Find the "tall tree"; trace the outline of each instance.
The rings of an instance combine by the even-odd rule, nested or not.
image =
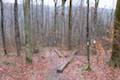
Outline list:
[[[54,0],[54,28],[53,33],[54,37],[53,41],[54,39],[54,45],[55,47],[57,42],[56,39],[56,33],[57,25],[56,27],[57,22],[56,24],[57,20],[56,22],[57,18],[57,4],[58,0]]]
[[[94,5],[94,18],[93,18],[96,23],[95,19],[96,21],[97,19],[97,14],[98,16],[97,12],[99,3],[99,0],[94,0],[95,4]]]
[[[41,34],[42,43],[44,40],[44,0],[41,0],[41,20],[42,18],[41,23],[41,32],[42,36]]]
[[[30,20],[30,0],[25,0],[24,5],[24,19],[25,33],[25,41],[26,55],[26,62],[31,64],[32,62],[32,44],[31,33]]]
[[[70,50],[72,46],[71,45],[71,40],[72,28],[72,0],[70,0],[69,7],[69,15],[68,28],[68,49]]]
[[[4,11],[3,2],[4,1],[0,0],[1,8],[1,26],[2,38],[3,46],[4,54],[7,55],[6,46],[5,37],[4,24]]]
[[[98,28],[97,25],[98,11],[97,13],[98,10],[99,0],[94,0],[95,4],[94,6],[94,10],[93,23],[93,30],[94,28],[93,33],[94,31],[93,35],[94,33],[95,37],[100,35],[97,34],[99,33],[95,31],[98,31],[96,29]],[[96,34],[97,35],[95,35],[95,34]]]
[[[111,65],[114,67],[119,67],[120,69],[120,0],[117,0],[117,3],[115,13],[114,26],[114,34],[113,41],[112,50],[112,54],[110,62],[110,66]]]
[[[62,0],[62,15],[64,15],[65,4],[66,0]]]
[[[66,0],[62,0],[62,27],[61,31],[62,29],[61,34],[61,39],[62,37],[61,41],[62,39],[61,43],[61,47],[65,46],[64,45],[64,42],[65,38],[64,40],[65,34],[65,14],[64,16],[65,12],[65,4]]]
[[[86,33],[86,42],[87,54],[88,65],[87,70],[91,70],[90,63],[90,39],[89,26],[89,0],[87,0],[87,19],[85,20],[87,20]]]
[[[19,57],[21,48],[20,35],[19,25],[18,16],[18,7],[17,0],[15,0],[14,7],[14,22],[15,28],[14,26],[15,30],[15,39],[17,51],[17,54]]]

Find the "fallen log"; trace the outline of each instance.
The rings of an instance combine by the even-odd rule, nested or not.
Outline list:
[[[71,63],[74,58],[74,57],[78,51],[79,50],[74,50],[72,53],[70,58],[68,58],[68,60],[63,63],[63,64],[58,67],[57,71],[58,73],[62,73],[65,69],[66,67],[67,69],[67,66]]]

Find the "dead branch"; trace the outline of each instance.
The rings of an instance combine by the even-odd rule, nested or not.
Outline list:
[[[60,68],[59,66],[57,70],[58,73],[62,73],[65,69],[72,61],[73,60],[75,55],[78,51],[79,50],[75,50],[70,54],[72,54],[70,58],[61,65],[60,64]]]
[[[61,52],[61,51],[55,48],[54,50],[59,57],[64,57],[64,56]]]

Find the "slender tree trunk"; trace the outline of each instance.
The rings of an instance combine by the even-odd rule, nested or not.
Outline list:
[[[2,38],[3,46],[4,54],[7,55],[6,46],[5,37],[4,24],[4,11],[3,2],[4,1],[0,0],[1,8],[1,26]]]
[[[15,39],[17,51],[17,55],[20,56],[21,45],[20,38],[19,23],[18,18],[18,7],[17,0],[15,0],[14,7],[14,19],[15,25],[14,23],[15,27]]]
[[[120,0],[117,0],[117,4],[115,13],[114,26],[114,34],[113,41],[112,50],[112,54],[110,62],[110,65],[114,66],[112,67],[116,67],[120,68]]]
[[[56,24],[57,20],[56,22],[57,18],[57,0],[55,0],[54,3],[55,8],[54,9],[54,29],[53,34],[54,32],[53,36],[54,34],[54,40],[53,38],[54,42],[54,46],[58,45],[57,44],[56,35],[57,37],[56,33],[57,27],[56,29],[57,25],[56,27],[57,22]]]
[[[41,0],[42,4],[41,5],[41,20],[42,18],[41,23],[41,40],[43,44],[44,40],[44,0]]]
[[[61,36],[62,40],[61,38],[61,47],[65,46],[64,45],[65,37],[65,4],[66,0],[62,0],[62,22],[64,23],[62,23]]]
[[[98,27],[97,24],[98,12],[97,13],[99,2],[99,0],[95,0],[95,6],[94,10],[93,23],[93,32],[92,30],[94,37],[99,37],[99,33],[97,32],[96,32]]]
[[[90,35],[89,30],[89,0],[87,0],[87,22],[86,33],[87,31],[86,36],[86,42],[87,54],[88,65],[87,70],[91,70],[90,63],[90,37],[89,33]]]
[[[39,36],[38,38],[39,32],[39,27],[38,14],[38,0],[36,0],[36,18],[37,28],[37,32],[36,30],[37,36],[36,34],[37,38],[37,47],[39,44]]]
[[[68,29],[68,49],[70,50],[72,46],[71,45],[71,41],[72,29],[72,0],[70,0],[69,7],[69,16]]]
[[[83,26],[84,22],[83,15],[84,14],[83,7],[83,2],[85,1],[81,0],[80,3],[80,7],[79,11],[80,15],[79,13],[80,20],[79,25],[80,25],[79,28],[79,32],[80,36],[78,42],[78,43],[80,46],[83,42],[83,28],[84,24]]]
[[[26,50],[26,62],[31,64],[32,62],[32,46],[31,33],[30,20],[30,0],[25,0],[24,5],[24,18],[25,32],[25,44],[26,48],[25,46]]]
[[[63,17],[64,15],[65,4],[66,0],[62,0],[62,13]]]

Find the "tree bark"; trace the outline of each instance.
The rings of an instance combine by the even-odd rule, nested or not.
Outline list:
[[[64,43],[65,39],[65,4],[66,0],[62,0],[62,14],[61,12],[62,16],[62,20],[61,18],[62,22],[62,26],[61,33],[61,39],[62,37],[61,42],[61,47],[64,47],[65,41]]]
[[[25,0],[24,5],[24,19],[25,33],[25,45],[26,51],[25,49],[26,53],[26,62],[30,64],[32,63],[32,44],[31,33],[30,20],[30,0]]]
[[[87,20],[86,33],[86,42],[87,54],[88,66],[87,70],[91,70],[90,63],[90,39],[89,26],[89,0],[87,0]]]
[[[71,40],[72,28],[72,0],[70,0],[69,7],[69,16],[68,29],[68,49],[70,50],[72,46],[71,45]]]
[[[98,10],[99,0],[95,0],[94,12],[93,21],[93,33],[94,37],[99,37],[99,33],[97,31],[98,25],[97,24],[98,12],[97,13]]]
[[[111,65],[114,67],[119,67],[120,69],[120,0],[117,0],[117,3],[115,13],[114,26],[114,34],[113,41],[112,50],[112,54],[110,62],[110,66]]]
[[[2,34],[1,32],[2,36],[2,40],[4,53],[6,56],[7,54],[6,46],[5,37],[4,24],[4,11],[3,2],[4,1],[0,0],[1,8],[1,30]]]
[[[54,0],[54,7],[55,5],[54,12],[54,28],[53,33],[54,37],[53,35],[54,44],[52,45],[56,46],[57,44],[56,35],[57,37],[56,32],[57,28],[56,23],[57,25],[56,21],[57,23],[56,19],[57,21],[57,0]]]
[[[15,40],[17,51],[17,56],[18,56],[22,55],[20,53],[21,47],[20,34],[19,26],[18,15],[18,7],[17,0],[15,0],[14,7],[14,22],[15,28],[14,26],[15,30]]]
[[[44,35],[44,0],[41,0],[41,4],[42,2],[41,7],[41,20],[42,18],[41,23],[41,38],[42,44],[45,40],[43,39],[45,38]]]

